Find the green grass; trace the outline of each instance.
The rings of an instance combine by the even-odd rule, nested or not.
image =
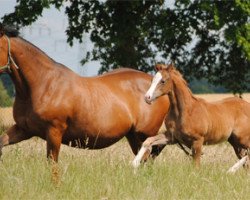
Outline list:
[[[156,159],[154,163],[150,162],[136,170],[131,167],[131,162],[134,157],[125,141],[121,141],[114,145],[104,150],[81,150],[62,146],[58,166],[48,163],[46,157],[46,143],[40,139],[34,138],[34,139],[4,148],[3,153],[2,162],[0,162],[0,199],[75,199],[99,200],[110,199],[114,200],[119,199],[129,200],[133,199],[137,200],[186,199],[250,199],[250,174],[243,170],[241,170],[234,175],[230,175],[226,174],[227,169],[235,163],[237,159],[229,145],[224,144],[205,148],[202,160],[202,166],[200,170],[195,170],[192,165],[191,161],[187,158],[181,150],[174,146],[170,146],[166,147],[160,156]],[[58,168],[59,174],[59,178],[51,171]]]

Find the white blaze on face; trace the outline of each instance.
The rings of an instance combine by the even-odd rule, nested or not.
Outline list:
[[[162,76],[160,72],[157,72],[153,79],[150,87],[146,93],[145,98],[145,99],[150,100],[152,100],[153,96],[153,95],[158,84],[162,79]]]

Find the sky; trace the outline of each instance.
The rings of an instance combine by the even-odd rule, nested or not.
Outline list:
[[[66,41],[67,37],[65,32],[67,25],[67,17],[64,12],[64,8],[59,11],[53,7],[49,9],[44,10],[42,16],[35,22],[30,26],[22,28],[20,32],[21,36],[39,48],[46,53],[46,54],[57,62],[61,63],[75,72],[83,76],[92,76],[97,75],[100,64],[99,62],[92,62],[86,63],[83,67],[80,63],[81,59],[86,55],[86,52],[91,50],[93,47],[88,35],[84,36],[83,43],[79,44],[76,40],[71,48]],[[0,0],[0,19],[6,14],[13,12],[16,4],[16,0]]]

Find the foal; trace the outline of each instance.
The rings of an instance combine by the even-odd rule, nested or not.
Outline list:
[[[161,96],[167,94],[170,100],[170,111],[165,122],[168,130],[164,138],[162,135],[149,138],[143,143],[147,144],[150,143],[163,144],[172,143],[177,141],[192,149],[192,158],[193,156],[195,166],[200,167],[200,160],[203,144],[216,144],[227,140],[233,147],[238,159],[247,158],[247,153],[250,148],[250,104],[242,99],[235,97],[227,98],[223,100],[211,103],[206,102],[205,100],[194,97],[182,76],[171,64],[169,65],[158,64],[156,67],[157,72],[153,79],[152,83],[145,96],[146,102],[150,104],[156,99]],[[134,161],[134,166],[139,166],[139,159],[137,155]],[[138,155],[143,153],[139,151]],[[250,156],[248,155],[248,161]]]

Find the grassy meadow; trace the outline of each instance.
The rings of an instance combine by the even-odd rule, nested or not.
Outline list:
[[[176,146],[167,146],[160,155],[154,162],[149,162],[135,171],[130,164],[134,157],[125,139],[108,148],[100,150],[84,150],[71,148],[63,145],[60,152],[59,162],[57,165],[53,163],[48,163],[46,156],[46,142],[38,138],[33,139],[16,144],[12,146],[4,147],[3,152],[2,161],[0,161],[0,199],[8,200],[17,199],[42,199],[51,200],[58,199],[115,200],[121,199],[128,200],[195,199],[237,199],[244,200],[250,199],[250,173],[242,169],[233,175],[225,173],[237,160],[232,148],[229,144],[225,143],[217,145],[204,147],[203,152],[201,169],[197,170],[193,168],[191,160]]]

